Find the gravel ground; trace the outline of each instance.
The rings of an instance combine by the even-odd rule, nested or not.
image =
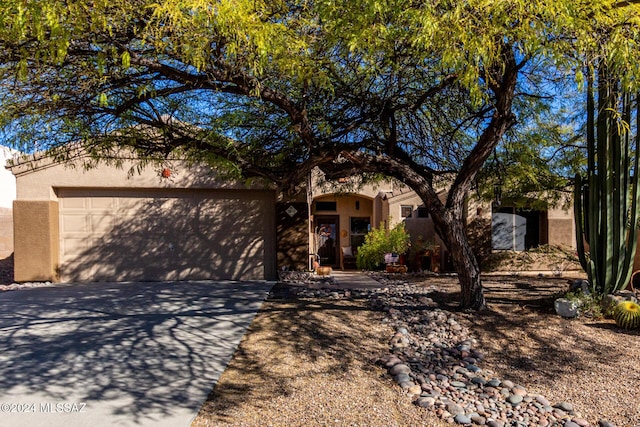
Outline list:
[[[447,425],[416,406],[394,386],[394,382],[376,362],[388,347],[383,341],[392,331],[381,323],[382,313],[372,311],[365,300],[332,300],[310,299],[292,301],[273,299],[266,303],[249,329],[232,360],[191,427],[218,426],[408,426],[428,425],[436,427]]]
[[[366,299],[290,298],[283,291],[269,300],[254,321],[237,352],[191,426],[449,426],[433,412],[412,403],[413,398],[399,387],[379,362],[389,351],[389,340],[396,331],[383,321],[383,313],[372,309]],[[420,286],[434,286],[439,290],[430,295],[442,308],[452,313],[474,334],[486,358],[481,362],[482,369],[526,387],[529,392],[545,396],[551,401],[571,402],[580,416],[595,425],[604,418],[619,427],[640,426],[640,404],[637,397],[640,384],[640,334],[617,329],[612,321],[583,318],[567,320],[553,314],[552,304],[554,297],[567,287],[567,279],[533,278],[510,276],[485,278],[485,283],[490,309],[478,315],[456,312],[458,285],[454,277],[421,278],[408,276],[404,279]]]

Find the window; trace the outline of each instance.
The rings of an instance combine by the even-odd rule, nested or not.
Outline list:
[[[430,216],[426,207],[418,207],[417,212],[417,217],[420,218],[427,218]]]
[[[337,209],[337,202],[335,201],[316,201],[316,211],[330,211],[335,212]]]
[[[413,206],[406,205],[402,205],[401,208],[401,217],[404,218],[409,218],[412,216]]]
[[[371,230],[370,219],[369,217],[351,217],[350,222],[350,243],[352,247],[358,247],[364,243],[364,238],[367,233]]]

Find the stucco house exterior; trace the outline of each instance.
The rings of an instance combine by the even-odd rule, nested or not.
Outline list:
[[[391,181],[356,186],[352,180],[324,181],[320,172],[312,174],[307,184],[294,194],[285,194],[264,183],[232,182],[220,179],[210,167],[173,160],[165,166],[149,166],[139,169],[135,160],[122,159],[118,167],[100,163],[86,170],[81,160],[63,164],[35,156],[8,167],[16,179],[18,193],[13,206],[15,253],[15,281],[138,281],[219,279],[242,280],[275,280],[279,269],[309,269],[315,259],[334,268],[355,268],[352,257],[369,229],[403,222],[412,239],[412,249],[404,261],[413,269],[452,270],[452,265],[446,249],[436,234],[427,210],[415,193],[401,184]],[[532,245],[548,243],[575,246],[571,212],[560,209],[541,212],[520,212],[503,206],[500,212],[492,212],[491,205],[470,201],[467,207],[469,235],[478,252],[490,250],[492,245],[498,249],[525,249]]]
[[[354,253],[362,241],[367,228],[383,226],[389,228],[402,221],[411,238],[412,245],[404,261],[412,270],[453,271],[453,264],[447,249],[437,234],[427,208],[414,191],[397,181],[382,182],[360,186],[348,183],[323,185],[322,178],[310,181],[310,212],[311,242],[319,230],[331,229],[331,247],[322,248],[324,241],[310,246],[311,253],[318,253],[324,263],[336,268],[342,268],[343,248]],[[470,197],[466,207],[467,233],[476,254],[480,260],[493,251],[524,251],[543,245],[552,245],[575,249],[575,227],[571,205],[551,207],[544,211],[511,207],[508,202],[497,207],[491,202],[483,202]],[[447,195],[444,185],[439,194],[443,202]]]
[[[131,173],[137,164],[126,159],[118,168],[104,164],[85,170],[80,160],[75,164],[59,164],[48,159],[32,160],[10,167],[17,180],[17,198],[14,204],[14,225],[15,243],[14,276],[16,281],[132,281],[222,279],[272,279],[276,277],[276,209],[280,206],[275,189],[232,182],[222,182],[207,168],[174,161],[170,167],[159,169],[150,167]]]

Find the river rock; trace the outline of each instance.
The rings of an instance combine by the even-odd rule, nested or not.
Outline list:
[[[523,396],[514,394],[511,394],[507,399],[508,402],[515,406],[523,401]]]
[[[409,366],[400,363],[393,366],[389,371],[390,374],[396,376],[394,375],[403,374],[407,374],[411,373],[411,369]]]
[[[465,410],[464,409],[461,405],[451,402],[446,405],[446,407],[447,411],[453,415],[464,414],[465,414]]]
[[[565,318],[573,318],[577,317],[578,313],[578,307],[579,309],[578,302],[564,298],[557,298],[554,303],[555,310],[558,315]]]
[[[535,395],[535,400],[539,403],[544,406],[550,406],[550,402],[543,396],[539,395]]]
[[[431,397],[421,397],[416,400],[416,404],[421,407],[426,408],[430,408],[434,406],[436,401],[435,398]]]
[[[472,423],[471,419],[467,416],[463,414],[458,414],[454,416],[454,421],[459,424],[470,424]]]
[[[570,413],[574,411],[573,406],[571,403],[565,402],[560,402],[553,406],[553,407],[561,410],[565,412]]]
[[[395,375],[394,378],[397,383],[409,382],[411,381],[411,377],[407,374],[402,373],[402,374]]]

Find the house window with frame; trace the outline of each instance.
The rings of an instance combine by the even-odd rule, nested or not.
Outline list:
[[[333,201],[316,201],[315,204],[315,210],[318,211],[328,211],[335,212],[337,209],[337,202]]]
[[[365,235],[371,230],[370,219],[369,217],[350,217],[350,242],[351,246],[355,248],[360,246],[364,243]]]
[[[402,205],[401,208],[401,217],[404,218],[410,218],[412,217],[413,207],[414,206],[406,205]]]

